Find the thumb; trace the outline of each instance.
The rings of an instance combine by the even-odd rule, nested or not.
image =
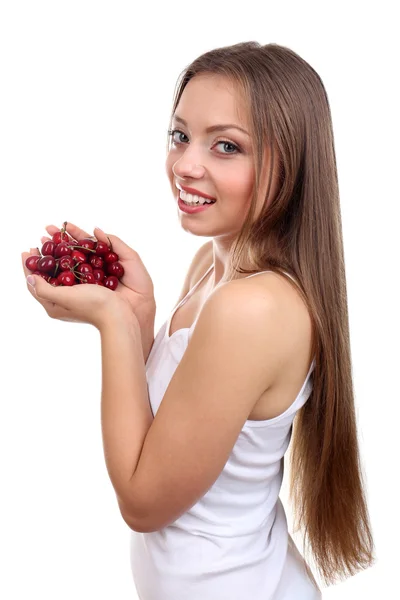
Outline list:
[[[40,276],[31,274],[26,277],[27,282],[34,290],[35,294],[39,299],[55,303],[64,308],[68,308],[65,304],[65,299],[64,294],[60,294],[60,289],[52,285],[45,281],[45,279]]]

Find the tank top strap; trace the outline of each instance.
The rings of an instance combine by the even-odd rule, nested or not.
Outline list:
[[[179,306],[189,299],[192,294],[194,293],[197,288],[214,267],[214,266],[213,262],[203,275],[194,285],[189,291],[179,304]]]
[[[253,273],[243,278],[248,278],[261,274],[269,272],[273,272],[270,270],[265,270],[267,271],[256,272],[258,273]]]
[[[251,274],[245,277],[246,278],[252,277],[256,275],[262,274],[264,273],[273,272],[275,271],[270,270],[267,270],[263,271]],[[287,272],[285,271],[283,271],[287,276],[291,278],[298,287],[299,287],[299,284],[294,277]]]
[[[213,262],[203,275],[194,285],[179,303],[175,308],[174,311],[178,309],[182,304],[187,301],[206,277],[214,267],[214,263]],[[262,274],[275,271],[270,270],[266,270],[260,272],[254,273],[247,276],[245,278],[253,277],[253,276]],[[294,281],[298,285],[299,285],[295,278],[285,271],[283,272]]]

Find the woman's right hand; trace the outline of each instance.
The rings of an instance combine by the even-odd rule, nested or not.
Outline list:
[[[139,321],[146,316],[147,312],[155,310],[154,286],[151,278],[138,253],[126,244],[118,237],[114,235],[105,234],[100,228],[94,228],[94,235],[97,240],[102,241],[112,246],[113,251],[117,253],[119,257],[119,261],[122,265],[124,269],[124,273],[115,292],[125,301],[135,314]],[[66,231],[73,238],[79,242],[84,238],[93,238],[93,236],[75,225],[71,223],[67,223]],[[50,238],[43,236],[41,239],[42,243],[50,239],[55,232],[60,231],[60,228],[50,224],[46,229],[50,236]]]

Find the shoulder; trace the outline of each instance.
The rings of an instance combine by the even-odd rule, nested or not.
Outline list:
[[[307,358],[311,350],[312,336],[312,323],[309,311],[299,291],[282,275],[270,272],[229,282],[227,282],[216,288],[206,301],[199,317],[197,327],[202,327],[205,335],[214,327],[227,340],[233,341],[235,339],[249,345],[249,351],[254,352],[260,351],[271,366],[275,364],[275,374],[299,361],[300,354]],[[236,338],[227,332],[229,331],[236,333]]]
[[[250,307],[262,312],[266,310],[269,312],[272,310],[288,318],[292,318],[295,320],[299,316],[299,312],[308,314],[308,309],[297,286],[282,275],[271,271],[257,274],[253,277],[247,277],[224,283],[216,288],[209,298],[213,297],[213,304],[219,304],[218,298],[223,302],[229,299],[229,303],[234,305],[237,311],[243,303],[243,313],[250,312]]]

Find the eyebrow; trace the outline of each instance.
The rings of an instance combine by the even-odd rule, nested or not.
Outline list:
[[[233,124],[216,124],[205,129],[206,133],[210,133],[216,131],[224,131],[228,129],[234,128],[239,130],[243,132],[245,134],[250,137],[248,132],[244,129],[237,125]],[[179,122],[186,126],[187,126],[187,122],[182,118],[175,114],[172,118]]]

